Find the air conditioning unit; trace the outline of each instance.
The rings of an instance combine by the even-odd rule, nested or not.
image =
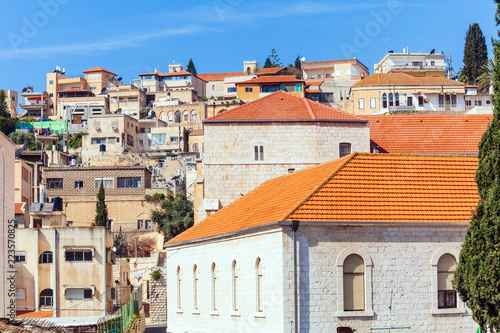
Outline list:
[[[114,130],[117,130],[117,127],[116,126],[112,126],[113,131]]]
[[[100,127],[98,126],[95,127],[96,130],[100,130]]]

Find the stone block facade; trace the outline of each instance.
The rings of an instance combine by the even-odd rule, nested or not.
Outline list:
[[[159,278],[161,279],[155,280],[149,279],[149,293],[150,299],[149,311],[150,317],[152,322],[157,323],[159,317],[160,321],[165,321],[166,317],[165,315],[167,312],[167,281],[163,278]]]
[[[247,123],[206,123],[204,129],[204,148],[205,153],[203,162],[204,174],[205,198],[210,199],[219,199],[223,207],[267,180],[310,166],[335,159],[340,157],[340,143],[350,143],[352,152],[370,152],[370,137],[369,124],[365,122],[309,122]],[[263,146],[263,160],[255,161],[255,146]]]

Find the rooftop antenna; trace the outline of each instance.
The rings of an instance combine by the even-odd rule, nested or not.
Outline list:
[[[452,55],[450,51],[449,58],[446,58],[445,61],[447,66],[446,71],[446,77],[449,79],[453,79],[454,77],[454,72],[452,64]]]
[[[391,39],[389,38],[385,38],[378,41],[384,41],[385,50],[385,54],[387,54],[387,41]]]

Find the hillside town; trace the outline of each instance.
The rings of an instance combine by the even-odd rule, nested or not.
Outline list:
[[[411,45],[377,54],[378,63],[364,63],[363,56],[309,61],[300,55],[288,66],[281,63],[274,48],[263,64],[254,59],[233,59],[226,71],[198,73],[194,61],[162,63],[164,70],[139,71],[132,77],[123,77],[120,66],[67,68],[54,64],[39,81],[46,85],[5,86],[0,88],[0,190],[2,213],[0,274],[5,282],[0,294],[0,332],[56,332],[336,332],[344,333],[381,331],[442,332],[497,332],[500,328],[498,246],[498,219],[500,144],[497,131],[500,124],[500,44],[487,45],[478,24],[470,24],[464,49],[464,67],[454,69],[450,53],[442,51],[414,51]],[[468,49],[476,53],[467,60]]]

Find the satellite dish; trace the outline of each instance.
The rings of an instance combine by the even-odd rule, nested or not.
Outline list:
[[[122,77],[118,77],[117,80],[118,81],[122,81]]]
[[[101,93],[109,93],[109,91],[108,87],[104,87],[101,89]]]
[[[301,57],[301,61],[303,62],[307,59],[305,57]]]
[[[430,54],[434,54],[435,53],[435,49],[432,49],[430,52]]]

